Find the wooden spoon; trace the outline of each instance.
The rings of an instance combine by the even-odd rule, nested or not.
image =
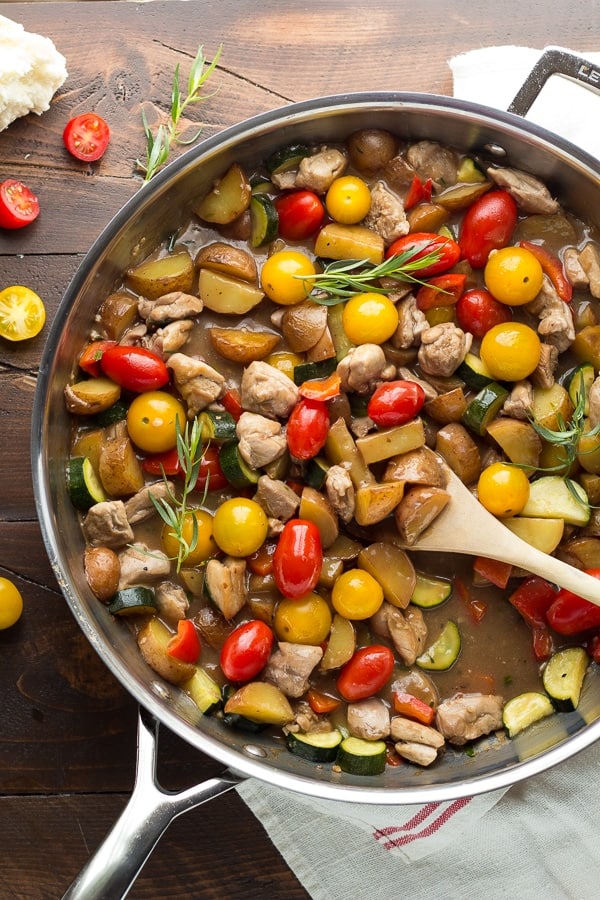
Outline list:
[[[417,539],[411,550],[437,551],[482,556],[513,564],[542,577],[600,606],[600,580],[531,546],[513,533],[483,507],[472,493],[446,464],[442,462],[447,478],[446,490],[450,495],[450,501],[443,511]]]

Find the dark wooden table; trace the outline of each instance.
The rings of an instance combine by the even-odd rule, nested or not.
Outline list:
[[[169,107],[173,71],[180,62],[184,77],[200,43],[210,59],[222,41],[224,53],[212,83],[219,93],[196,112],[207,136],[247,116],[313,96],[361,90],[406,90],[450,94],[452,87],[448,58],[461,51],[492,44],[563,45],[585,52],[598,49],[597,0],[575,0],[567,5],[551,0],[472,0],[467,4],[430,0],[425,5],[403,0],[365,3],[346,0],[299,3],[282,0],[219,0],[215,2],[157,2],[0,3],[0,13],[52,39],[67,59],[69,77],[45,115],[22,118],[0,134],[0,180],[13,176],[28,183],[40,198],[43,213],[30,229],[0,235],[0,287],[24,283],[44,297],[50,322],[83,254],[108,221],[141,184],[134,160],[145,152],[140,112],[143,103],[150,114]],[[15,580],[24,597],[25,609],[19,624],[0,634],[0,898],[59,898],[123,808],[133,785],[136,737],[136,704],[106,669],[75,625],[48,563],[36,518],[29,463],[30,415],[46,328],[39,337],[19,345],[0,340],[0,574]],[[307,896],[248,809],[233,792],[177,820],[166,833],[131,892],[133,898],[303,898]],[[72,114],[95,109],[111,123],[113,143],[101,163],[90,166],[76,163],[62,148],[61,131]],[[215,774],[219,765],[163,732],[160,779],[174,789]]]

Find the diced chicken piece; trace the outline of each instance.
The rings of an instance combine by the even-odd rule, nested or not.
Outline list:
[[[542,342],[540,358],[538,365],[530,377],[532,382],[536,387],[545,388],[549,388],[553,386],[555,382],[554,374],[558,363],[559,352],[557,348],[553,345]]]
[[[347,159],[340,150],[333,148],[327,148],[315,154],[301,160],[295,180],[295,187],[304,188],[321,194],[326,193],[331,184],[335,179],[343,174],[347,166]]]
[[[324,733],[332,730],[331,720],[326,716],[318,714],[313,711],[308,702],[300,700],[294,705],[295,719],[284,727],[284,732],[302,732],[306,734],[311,733]]]
[[[500,187],[506,189],[511,195],[521,210],[528,214],[552,214],[558,212],[560,208],[559,204],[551,195],[545,184],[535,177],[522,171],[510,168],[500,168],[490,167],[487,171],[488,177]]]
[[[189,601],[185,591],[181,586],[169,581],[163,581],[155,588],[155,598],[157,605],[159,615],[169,623],[174,624],[186,617],[189,607]]]
[[[588,242],[578,256],[580,263],[588,279],[590,292],[594,298],[600,298],[600,249],[596,243]]]
[[[593,428],[600,424],[600,376],[595,378],[595,379],[590,388],[588,396],[589,406],[589,420],[590,428]]]
[[[325,482],[325,487],[328,499],[333,509],[343,522],[347,523],[351,521],[355,510],[355,492],[353,484],[347,469],[342,465],[333,465],[328,469]]]
[[[437,759],[438,751],[433,747],[424,744],[405,742],[396,742],[395,747],[396,752],[404,759],[417,765],[424,767],[431,765]]]
[[[416,376],[412,373],[410,369],[401,366],[398,370],[398,377],[404,380],[413,381],[421,386],[425,394],[425,399],[426,401],[434,399],[440,395],[436,388],[427,381]]]
[[[358,438],[365,437],[370,432],[375,429],[375,422],[367,416],[361,416],[359,417],[353,417],[350,426],[350,430],[353,435]]]
[[[404,741],[408,742],[428,745],[439,750],[445,743],[443,735],[436,729],[402,716],[394,716],[391,720],[390,730],[391,736],[394,741]]]
[[[140,317],[150,325],[160,325],[178,320],[192,318],[200,314],[203,308],[203,301],[198,297],[180,291],[176,291],[164,295],[153,301],[142,299],[138,302],[138,310]]]
[[[205,585],[212,602],[220,611],[226,620],[231,621],[243,607],[247,598],[247,593],[245,580],[246,566],[245,560],[226,556],[223,560],[211,559],[207,562],[205,570]]]
[[[540,338],[555,346],[560,354],[564,352],[575,339],[575,330],[572,312],[570,306],[561,299],[548,276],[544,275],[542,287],[536,298],[525,306],[526,311],[539,318],[538,331]]]
[[[173,371],[175,384],[187,405],[188,418],[193,419],[196,415],[222,396],[226,389],[226,380],[220,373],[202,360],[179,353],[175,353],[168,359],[167,364]]]
[[[83,524],[83,530],[87,544],[93,547],[105,546],[112,549],[121,548],[133,541],[134,535],[127,516],[125,504],[122,500],[110,500],[94,504],[87,512]]]
[[[415,635],[417,644],[417,655],[421,655],[424,650],[426,645],[428,632],[424,616],[420,608],[410,605],[403,611],[406,620],[412,629]]]
[[[377,344],[366,343],[351,349],[343,359],[338,363],[337,372],[340,377],[342,391],[349,391],[361,394],[371,393],[380,382],[388,364],[383,349]]]
[[[138,585],[150,585],[168,576],[171,568],[171,563],[167,556],[161,550],[150,549],[142,542],[124,549],[119,555],[121,568],[119,584],[119,590]]]
[[[408,161],[417,172],[422,180],[431,178],[437,189],[447,187],[456,183],[458,167],[458,160],[455,153],[435,142],[423,140],[409,146],[406,155]]]
[[[286,436],[281,424],[278,422],[252,412],[243,412],[236,424],[236,432],[239,442],[238,449],[244,460],[253,468],[260,468],[277,459],[285,452],[287,445]]]
[[[297,698],[301,697],[309,687],[309,679],[312,672],[323,656],[323,649],[318,646],[295,644],[287,642],[280,642],[277,649],[272,655],[263,673],[263,678],[277,687],[288,697]]]
[[[125,502],[125,509],[128,521],[132,526],[148,519],[156,513],[156,508],[152,498],[157,501],[168,498],[169,494],[174,488],[174,484],[161,481],[157,481],[144,487]]]
[[[568,279],[574,288],[586,288],[589,284],[589,279],[584,269],[581,264],[579,256],[579,251],[574,247],[570,247],[564,250],[563,259],[563,266]]]
[[[430,326],[424,313],[418,309],[415,296],[411,293],[397,304],[398,320],[398,326],[391,338],[392,345],[399,349],[408,349],[419,345],[421,336]]]
[[[458,694],[454,697],[444,701],[438,706],[436,713],[436,721],[437,727],[444,737],[452,744],[461,745],[501,728],[502,724],[503,697],[496,695],[470,694]]]
[[[146,324],[142,323],[134,326],[124,333],[119,342],[121,346],[141,346],[148,330]]]
[[[260,504],[268,516],[284,522],[291,518],[297,511],[300,501],[298,494],[284,482],[265,475],[259,478],[257,490],[253,499]]]
[[[347,708],[347,722],[349,731],[353,736],[367,740],[384,740],[390,735],[390,715],[389,710],[385,703],[380,698],[369,698],[361,701],[349,704]]]
[[[502,413],[509,417],[525,421],[529,421],[533,408],[533,385],[527,380],[523,380],[515,383],[508,397],[505,401],[502,409]]]
[[[182,320],[170,323],[143,338],[142,345],[163,358],[167,357],[178,351],[184,346],[195,326],[194,321],[187,319]]]
[[[264,361],[253,361],[244,371],[241,383],[241,404],[244,410],[262,415],[271,418],[287,418],[298,401],[299,395],[298,388],[289,377]]]
[[[279,519],[271,517],[267,519],[268,526],[267,537],[270,538],[276,538],[280,536],[282,532],[284,527],[284,523]]]
[[[426,626],[421,613],[420,620],[418,615],[411,620],[402,611],[386,601],[379,610],[385,618],[389,635],[391,638],[398,656],[406,666],[411,666],[424,649],[427,635]]]
[[[421,333],[421,344],[418,354],[418,360],[422,370],[428,375],[447,376],[452,375],[463,361],[471,346],[473,335],[469,332],[465,333],[451,322],[444,322],[427,329]]]
[[[410,226],[401,200],[385,186],[383,182],[379,181],[371,189],[371,204],[369,212],[365,218],[363,224],[370,228],[382,237],[386,246],[388,246],[399,237],[408,233]]]

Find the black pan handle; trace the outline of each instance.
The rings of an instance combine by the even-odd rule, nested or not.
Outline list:
[[[169,824],[178,816],[232,789],[244,779],[227,770],[218,776],[179,792],[165,791],[157,781],[156,774],[159,722],[145,709],[140,708],[138,718],[137,768],[134,789],[125,809],[107,836],[64,895],[63,900],[120,900],[126,896],[143,866]]]
[[[546,48],[509,106],[508,111],[525,117],[547,80],[553,75],[561,75],[578,82],[587,88],[600,93],[600,68],[591,62],[562,48],[555,46],[551,46]]]

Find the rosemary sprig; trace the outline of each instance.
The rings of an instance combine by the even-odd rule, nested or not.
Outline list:
[[[388,278],[401,282],[424,283],[418,276],[423,270],[439,261],[441,257],[441,250],[437,247],[422,256],[423,248],[418,246],[391,257],[376,265],[365,259],[361,260],[357,259],[333,260],[326,265],[323,272],[313,275],[295,276],[310,283],[312,287],[309,296],[317,303],[330,306],[343,302],[353,295],[367,291],[385,294],[389,293],[389,287],[383,287],[378,283],[381,278]]]
[[[191,425],[188,421],[182,433],[178,420],[176,420],[177,443],[177,454],[183,474],[183,485],[180,496],[176,496],[164,471],[163,478],[167,491],[167,497],[157,498],[150,494],[151,499],[159,515],[169,527],[178,544],[178,552],[175,558],[178,573],[184,561],[196,548],[198,541],[198,523],[196,517],[191,515],[192,533],[190,539],[185,538],[186,524],[189,519],[190,508],[188,504],[189,496],[196,486],[205,449],[202,445],[202,429],[197,418]],[[208,483],[208,478],[204,494],[201,503],[205,500]]]
[[[203,95],[200,90],[217,66],[222,50],[222,44],[220,44],[212,61],[207,67],[202,45],[198,49],[197,53],[191,67],[187,82],[187,92],[185,96],[182,95],[180,83],[180,64],[175,67],[171,99],[171,105],[169,119],[166,124],[160,124],[154,135],[150,127],[144,109],[141,114],[143,127],[146,138],[146,161],[136,160],[137,167],[144,173],[144,183],[147,183],[168,160],[173,142],[186,146],[197,140],[202,130],[202,125],[190,139],[182,140],[179,125],[180,121],[187,107],[193,104],[205,101],[215,93]]]

